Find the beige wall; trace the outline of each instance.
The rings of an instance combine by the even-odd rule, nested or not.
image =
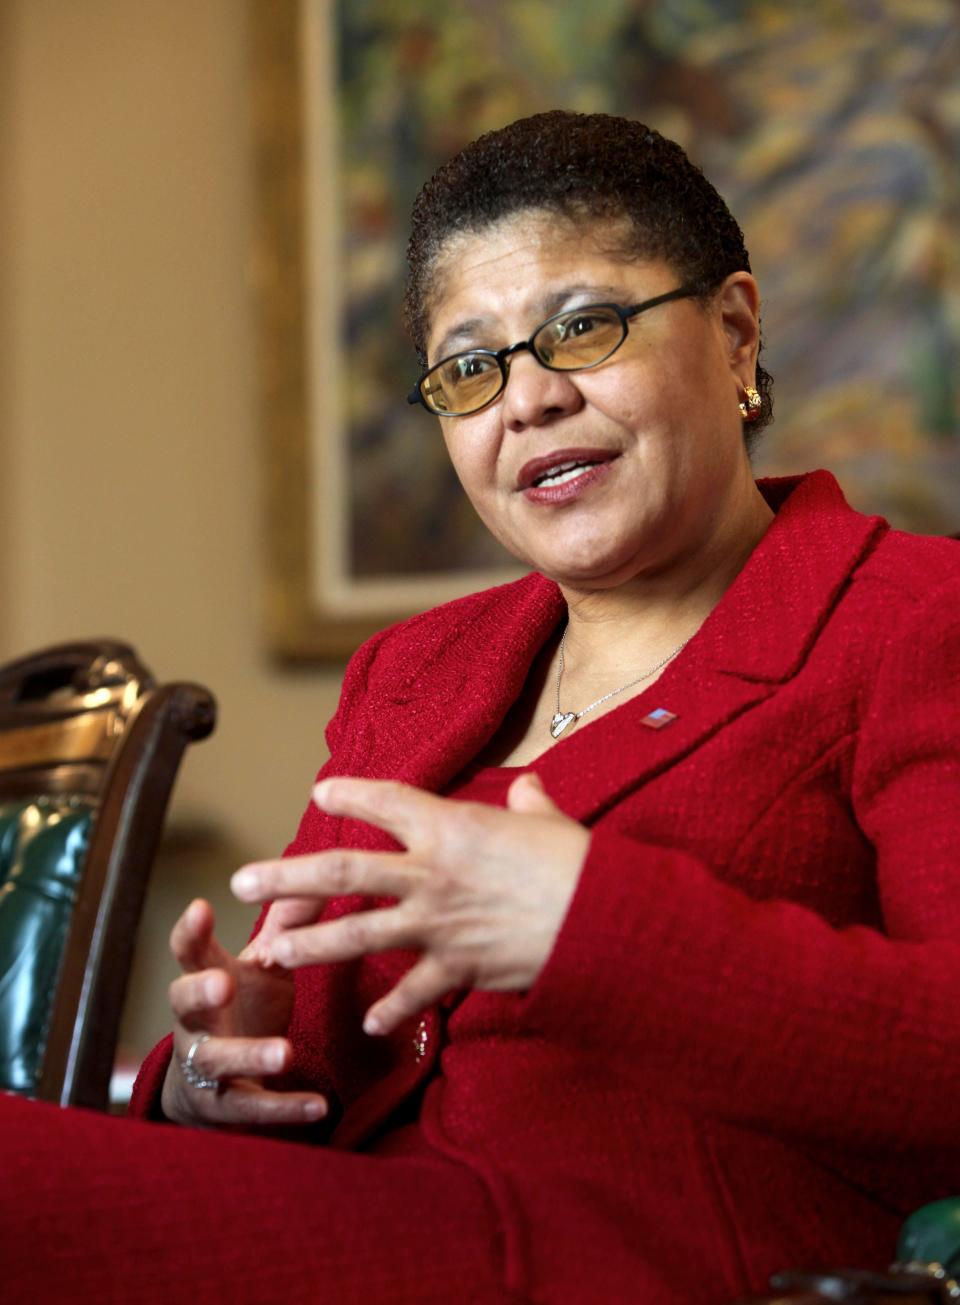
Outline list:
[[[252,232],[247,31],[243,0],[2,0],[0,10],[0,236],[4,240],[0,293],[0,660],[62,638],[110,633],[132,641],[160,679],[194,678],[213,688],[221,708],[217,733],[187,756],[172,810],[172,837],[157,867],[126,1023],[126,1038],[145,1048],[165,1026],[166,934],[181,905],[198,892],[210,896],[223,914],[226,941],[237,944],[246,929],[247,912],[231,907],[224,881],[237,862],[276,851],[291,835],[324,752],[321,730],[335,703],[340,670],[292,673],[272,668],[264,652],[259,614],[261,546],[254,321],[247,275]]]

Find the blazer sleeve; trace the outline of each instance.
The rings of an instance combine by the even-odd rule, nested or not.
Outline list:
[[[875,847],[887,933],[862,926],[835,930],[812,910],[784,901],[759,902],[717,879],[706,866],[684,851],[653,846],[620,832],[596,828],[577,890],[550,959],[525,1000],[524,1019],[539,1031],[609,1057],[610,1063],[664,1087],[702,1114],[811,1141],[897,1148],[955,1146],[960,1130],[960,587],[954,579],[917,602],[904,620],[891,616],[892,635],[862,716],[850,801],[857,821]]]

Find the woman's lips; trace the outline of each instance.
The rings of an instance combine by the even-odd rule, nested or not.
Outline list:
[[[577,497],[598,479],[606,474],[611,463],[618,455],[609,449],[576,448],[557,450],[544,457],[534,459],[525,464],[518,475],[518,488],[528,502],[540,504],[556,504],[566,502]]]

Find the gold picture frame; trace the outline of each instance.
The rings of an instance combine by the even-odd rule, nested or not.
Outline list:
[[[336,80],[332,47],[334,0],[249,0],[252,54],[257,231],[252,270],[259,322],[266,583],[266,625],[269,650],[284,663],[343,660],[368,636],[391,622],[473,590],[514,577],[521,572],[511,566],[359,578],[348,575],[343,510],[349,471],[344,437],[342,348],[336,322],[341,262],[337,228]],[[409,371],[417,365],[410,348]],[[430,424],[424,438],[435,439]]]

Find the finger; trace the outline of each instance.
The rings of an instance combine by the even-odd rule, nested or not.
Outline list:
[[[337,777],[322,781],[313,788],[313,800],[320,809],[329,814],[349,816],[361,820],[389,833],[405,846],[409,846],[416,835],[435,820],[448,804],[446,800],[411,786],[392,781]]]
[[[307,965],[341,962],[388,950],[418,945],[420,938],[418,919],[400,907],[354,913],[321,924],[284,932],[266,945],[264,956],[271,963],[293,970]]]
[[[319,917],[325,905],[324,899],[313,897],[283,899],[271,903],[260,928],[238,955],[239,960],[262,966],[270,965],[266,955],[266,944],[284,930],[315,922]]]
[[[232,1083],[220,1098],[216,1116],[227,1123],[237,1125],[245,1129],[293,1126],[314,1123],[328,1114],[328,1104],[322,1096],[312,1093],[274,1091],[258,1083],[239,1080]]]
[[[311,897],[284,898],[271,902],[261,928],[240,953],[238,959],[268,968],[272,963],[268,955],[268,943],[287,929],[292,929],[316,922],[326,906],[326,898]]]
[[[264,940],[287,928],[293,928],[316,921],[325,907],[326,899],[310,896],[284,898],[272,901],[257,937]]]
[[[410,891],[412,880],[419,881],[420,876],[412,874],[409,863],[395,853],[373,853],[343,849],[336,849],[323,853],[250,864],[234,874],[231,880],[231,890],[241,901],[256,902],[292,898],[298,903],[314,898],[312,914],[307,911],[307,919],[315,919],[318,913],[316,899],[355,893],[369,896],[382,895],[401,897]],[[289,921],[284,928],[305,923],[303,905],[294,905],[287,914]]]
[[[170,950],[183,970],[189,972],[224,964],[229,957],[214,936],[214,916],[212,907],[203,899],[195,899],[187,908],[174,925],[170,938]]]
[[[202,1028],[231,1001],[235,990],[235,981],[229,973],[220,968],[184,974],[175,979],[169,986],[168,997],[171,1008],[178,1021],[191,1030]]]
[[[181,1080],[162,1105],[165,1114],[176,1122],[187,1124],[206,1124],[213,1127],[236,1126],[246,1129],[301,1126],[315,1122],[328,1114],[328,1104],[323,1096],[315,1093],[278,1091],[272,1090],[255,1081],[240,1079],[232,1080],[217,1091],[193,1088]]]
[[[547,815],[564,815],[549,797],[539,776],[532,772],[524,772],[511,783],[507,795],[507,808],[513,811],[532,814]]]
[[[285,1072],[292,1065],[293,1055],[291,1044],[284,1038],[221,1037],[211,1036],[198,1043],[191,1065],[202,1077],[221,1080],[226,1078],[271,1076]],[[188,1034],[178,1033],[175,1037],[175,1053],[180,1065],[186,1057],[196,1041]]]
[[[451,989],[461,986],[461,981],[433,957],[425,956],[410,969],[392,990],[369,1009],[363,1024],[364,1032],[373,1035],[390,1034],[402,1021],[418,1014],[437,1002]]]

